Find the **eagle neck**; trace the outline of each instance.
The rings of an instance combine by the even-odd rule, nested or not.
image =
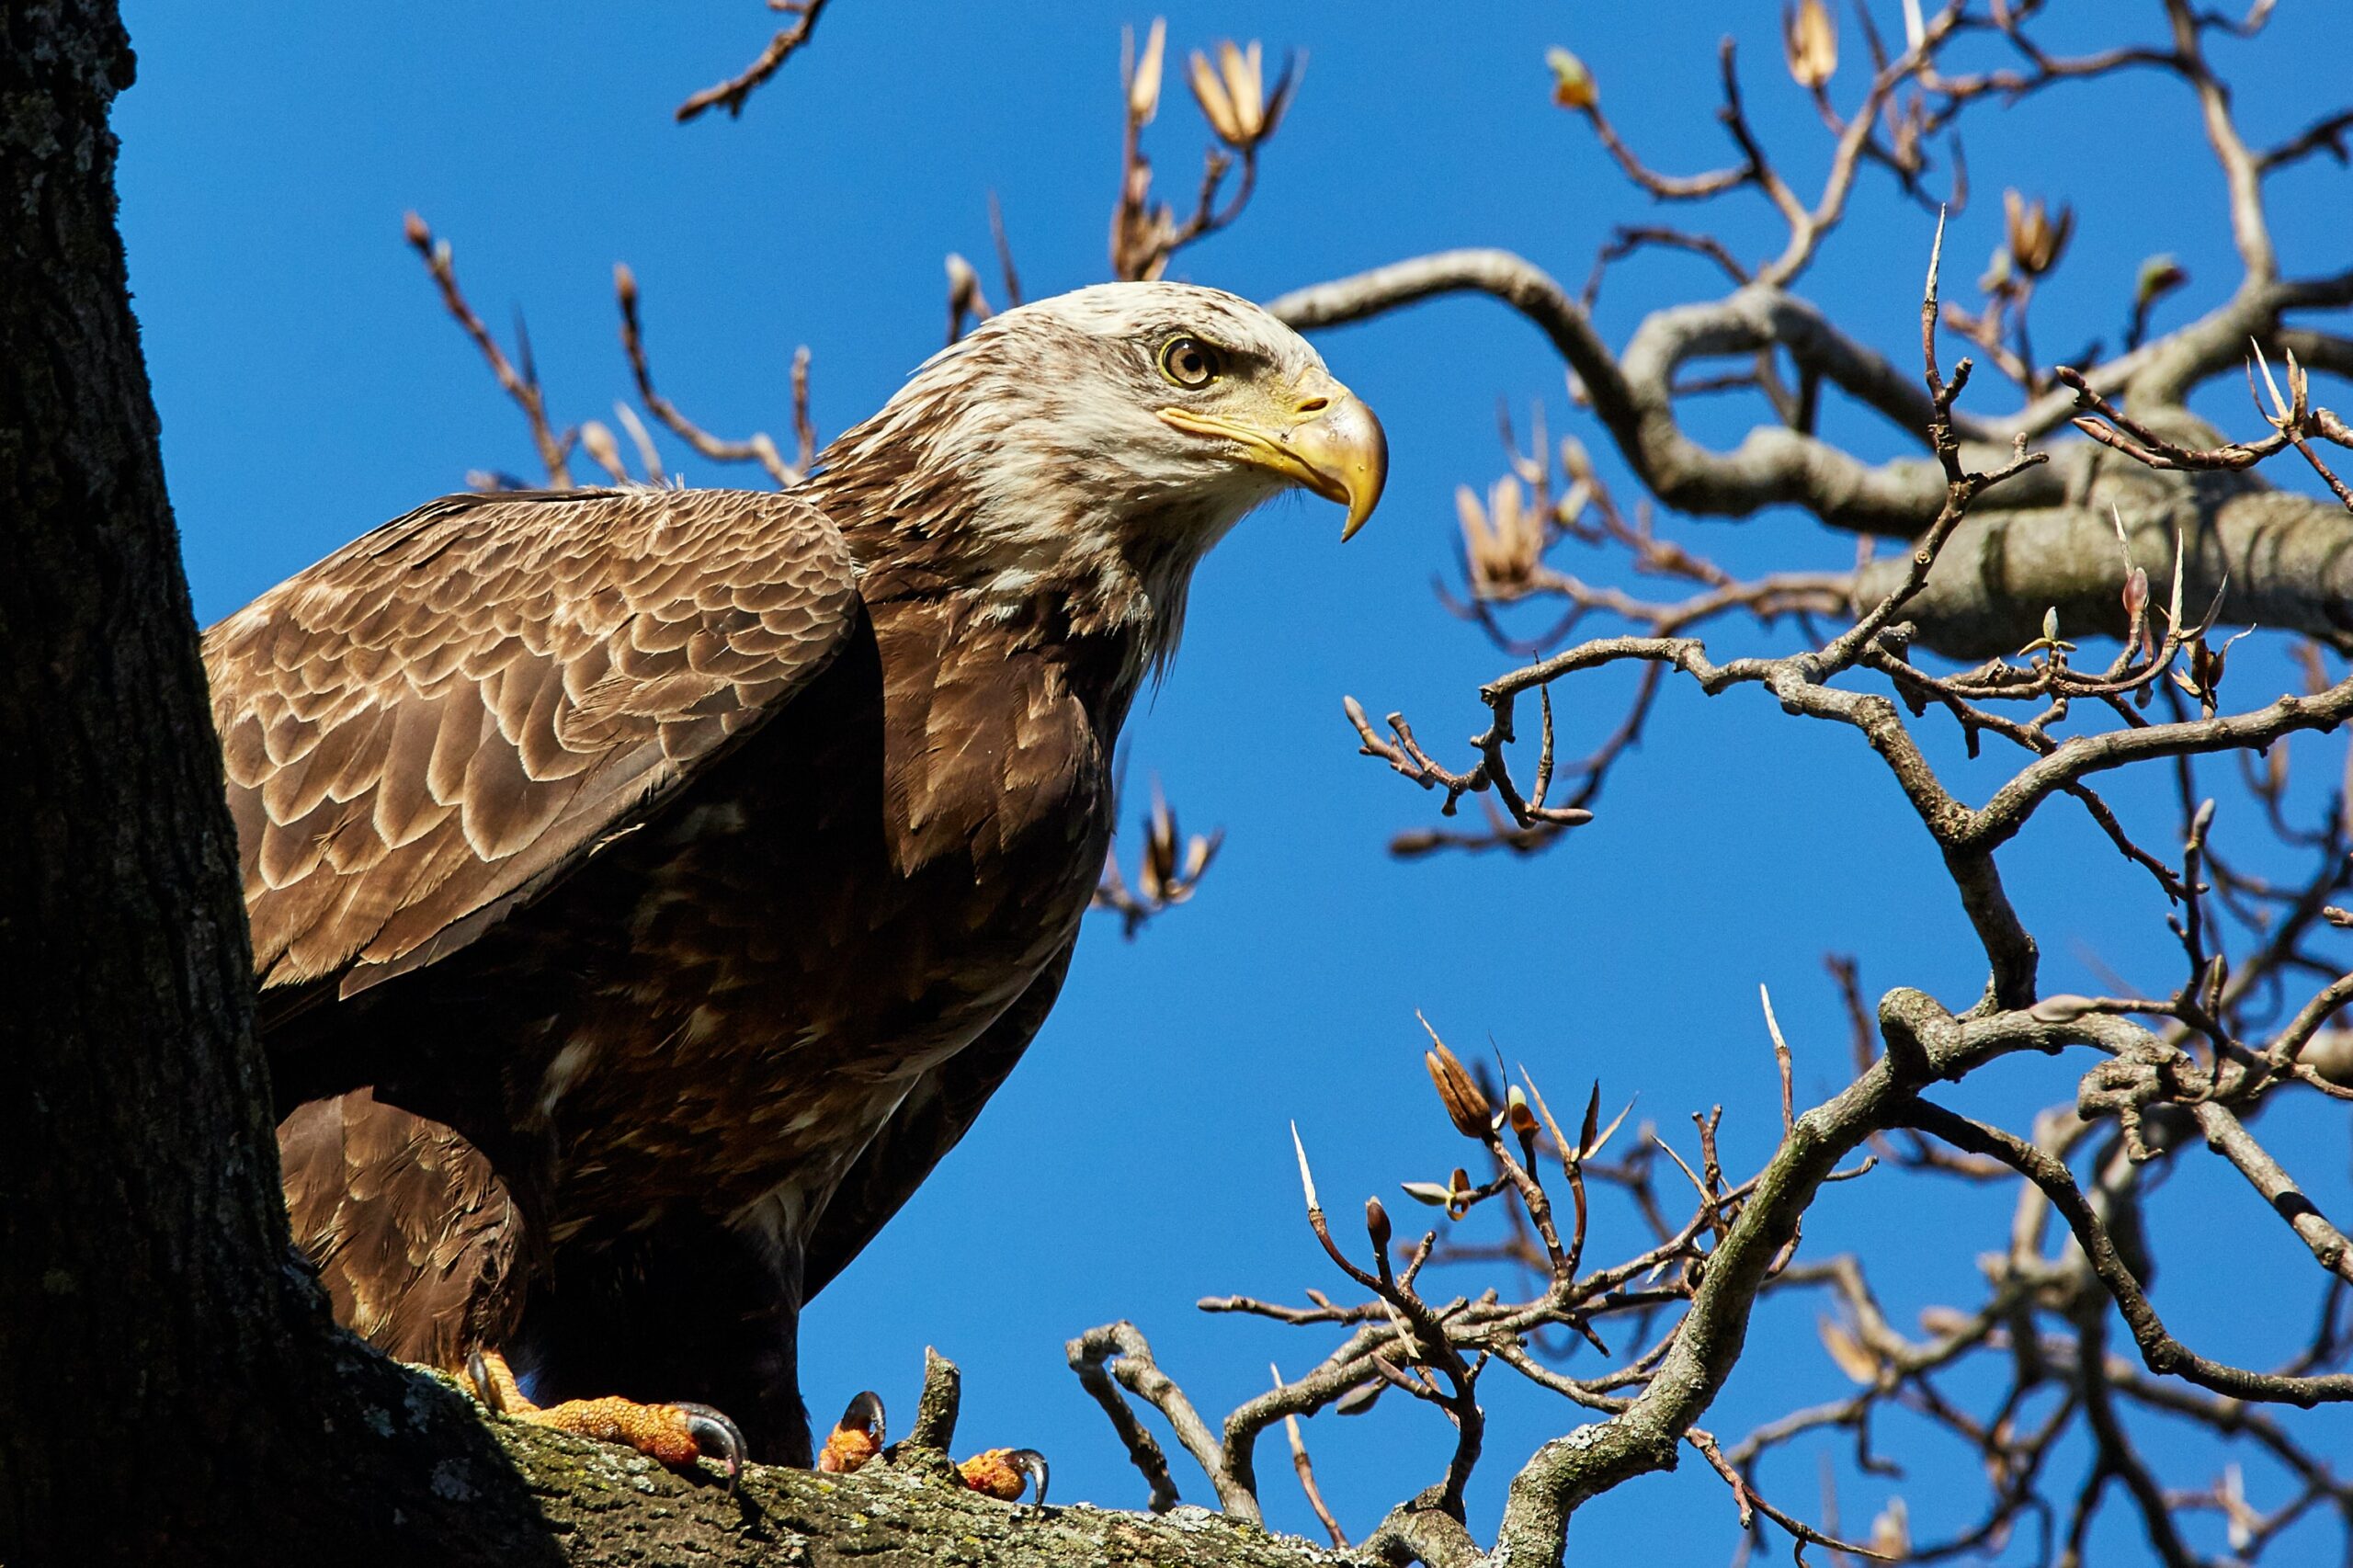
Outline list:
[[[1059,508],[991,493],[923,463],[864,449],[853,431],[809,482],[809,494],[840,527],[861,572],[859,591],[881,631],[895,622],[935,625],[993,645],[1006,657],[1032,656],[1056,665],[1107,738],[1115,733],[1146,676],[1159,674],[1172,658],[1181,632],[1193,567],[1233,521],[1208,503],[1090,504],[1065,492]],[[904,619],[892,607],[919,612]]]

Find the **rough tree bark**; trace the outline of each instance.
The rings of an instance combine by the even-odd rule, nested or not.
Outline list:
[[[0,1561],[19,1568],[59,1562],[811,1563],[1154,1562],[1262,1568],[1329,1560],[1308,1547],[1189,1510],[1162,1519],[1088,1509],[1012,1508],[961,1490],[918,1461],[835,1483],[810,1473],[756,1471],[733,1498],[709,1475],[676,1475],[627,1453],[480,1416],[449,1384],[386,1361],[333,1327],[322,1295],[289,1250],[262,1060],[251,1032],[250,964],[218,757],[117,227],[108,106],[131,79],[133,59],[112,0],[12,0],[0,19],[0,962],[13,978],[0,1026]]]
[[[520,1483],[478,1522],[434,1492],[432,1455],[476,1469],[506,1468],[463,1402],[366,1353],[334,1330],[313,1282],[290,1265],[260,1055],[251,1034],[250,961],[198,648],[117,233],[108,104],[131,78],[133,58],[111,3],[36,0],[0,10],[0,506],[7,560],[0,589],[0,744],[13,762],[1,787],[0,936],[12,990],[0,1057],[0,1561],[194,1561],[351,1545],[350,1527],[381,1526],[389,1556],[405,1540],[480,1542],[522,1562],[540,1532]]]

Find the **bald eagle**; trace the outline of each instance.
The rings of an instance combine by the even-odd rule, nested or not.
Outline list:
[[[1006,1076],[1052,1005],[1112,832],[1114,741],[1141,681],[1175,650],[1193,567],[1242,515],[1290,486],[1341,502],[1352,534],[1378,500],[1387,461],[1380,425],[1294,332],[1234,295],[1158,282],[1097,287],[1001,313],[923,365],[882,410],[834,441],[807,482],[780,494],[648,488],[444,497],[376,529],[213,627],[203,645],[240,848],[290,1218],[344,1324],[395,1356],[455,1370],[501,1351],[546,1401],[626,1395],[684,1423],[686,1444],[806,1464],[812,1442],[797,1384],[797,1314],[913,1193]]]

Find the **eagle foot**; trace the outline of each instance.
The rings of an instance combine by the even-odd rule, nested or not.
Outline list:
[[[823,1473],[851,1474],[881,1453],[886,1441],[886,1418],[880,1396],[869,1390],[854,1396],[817,1455],[816,1469]]]
[[[1050,1468],[1044,1456],[1036,1449],[999,1448],[984,1451],[957,1464],[956,1471],[967,1488],[1006,1502],[1018,1501],[1023,1493],[1025,1481],[1034,1488],[1034,1502],[1042,1506],[1046,1501]]]
[[[618,1397],[566,1401],[551,1406],[540,1407],[524,1395],[508,1363],[500,1352],[477,1350],[469,1353],[466,1373],[478,1397],[491,1410],[509,1417],[601,1441],[620,1443],[671,1466],[685,1467],[706,1456],[724,1462],[729,1494],[735,1491],[745,1461],[746,1444],[740,1429],[723,1414],[702,1403],[642,1403]]]
[[[824,1473],[851,1474],[879,1457],[886,1463],[893,1462],[900,1449],[887,1444],[886,1419],[881,1400],[874,1392],[865,1391],[853,1397],[818,1453],[816,1468]],[[1048,1494],[1049,1467],[1045,1457],[1034,1449],[992,1449],[951,1466],[956,1476],[966,1488],[1003,1501],[1018,1501],[1027,1484],[1034,1493],[1034,1501],[1042,1506]]]

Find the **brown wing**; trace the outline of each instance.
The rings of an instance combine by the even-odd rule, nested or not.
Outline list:
[[[809,503],[787,494],[653,489],[443,498],[393,521],[267,594],[207,633],[204,649],[238,833],[257,975],[265,989],[338,979],[345,995],[457,949],[666,799],[725,748],[790,699],[833,656],[859,613],[849,557],[837,528]]]
[[[379,1101],[365,1090],[302,1105],[279,1128],[281,1164],[294,1241],[317,1267],[338,1321],[399,1359],[458,1369],[472,1348],[505,1344],[519,1318],[527,1274],[517,1267],[521,1225],[515,1205],[485,1158],[449,1129]]]
[[[1052,1006],[1069,966],[1074,942],[1047,964],[1003,1016],[969,1046],[923,1076],[872,1140],[835,1190],[808,1244],[803,1263],[803,1301],[812,1299],[855,1258],[965,1134],[985,1102],[1006,1079]]]

